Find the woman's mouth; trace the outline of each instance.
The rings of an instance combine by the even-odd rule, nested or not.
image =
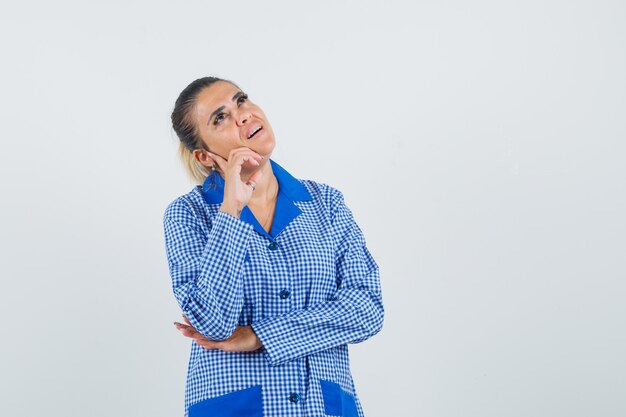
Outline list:
[[[254,129],[249,133],[248,140],[252,139],[256,134],[262,131],[262,126],[258,126],[258,127]]]

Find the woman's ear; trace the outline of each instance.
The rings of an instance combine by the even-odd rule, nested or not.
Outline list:
[[[211,168],[214,165],[216,169],[218,168],[212,158],[208,156],[207,151],[206,151],[202,149],[195,149],[192,153],[194,158],[203,165],[207,167],[207,168]]]

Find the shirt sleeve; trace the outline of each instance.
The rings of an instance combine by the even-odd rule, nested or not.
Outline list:
[[[378,266],[366,246],[364,235],[354,219],[351,210],[346,206],[342,193],[335,189],[332,200],[331,217],[332,230],[336,244],[335,262],[337,278],[339,282],[336,292],[330,300],[280,315],[267,317],[252,323],[252,327],[263,345],[266,357],[271,365],[277,365],[346,343],[359,343],[378,333],[382,327],[384,314]]]
[[[199,226],[197,217],[189,205],[182,200],[176,200],[166,208],[163,220],[167,258],[175,297],[184,314],[196,330],[206,337],[213,340],[224,340],[233,333],[243,306],[243,265],[253,229],[251,225],[227,213],[219,211],[213,220],[208,236]]]

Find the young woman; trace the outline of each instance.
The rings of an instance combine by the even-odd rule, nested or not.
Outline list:
[[[362,342],[380,331],[384,317],[378,267],[367,248],[364,237],[340,191],[324,183],[296,178],[270,157],[276,144],[271,125],[262,110],[233,82],[213,77],[206,77],[194,81],[181,92],[171,116],[174,129],[180,140],[180,155],[188,172],[199,185],[169,204],[164,213],[165,244],[173,291],[186,323],[174,323],[183,335],[192,338],[186,388],[185,417],[250,416],[364,416],[349,369],[348,344]]]

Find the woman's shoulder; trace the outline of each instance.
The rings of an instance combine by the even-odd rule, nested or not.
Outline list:
[[[300,179],[300,180],[310,193],[313,199],[321,203],[329,210],[334,210],[338,205],[343,203],[344,196],[341,190],[336,187],[324,182],[320,182],[312,179]]]
[[[172,200],[166,207],[164,211],[164,218],[179,219],[183,218],[186,219],[193,217],[197,218],[206,212],[200,186],[195,186],[192,190],[185,194],[179,196]]]
[[[164,218],[188,221],[202,219],[202,221],[208,221],[207,215],[210,210],[202,194],[201,186],[197,185],[187,193],[179,196],[172,200],[166,207],[164,211]],[[339,207],[343,202],[343,193],[338,188],[327,183],[311,179],[297,179],[307,190],[311,196],[312,201],[323,206],[327,211],[331,213]]]

